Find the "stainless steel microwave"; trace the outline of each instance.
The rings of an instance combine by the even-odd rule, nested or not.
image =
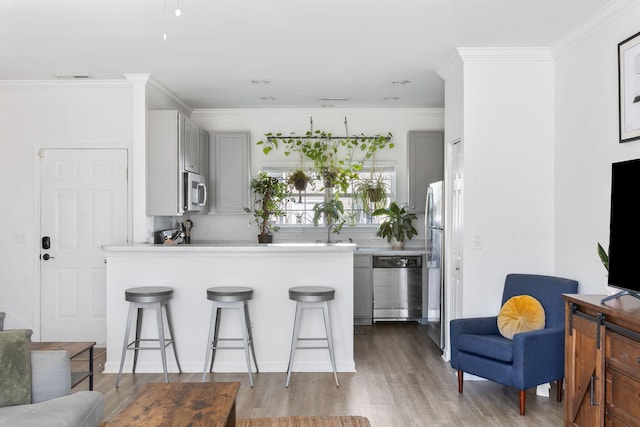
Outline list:
[[[189,172],[184,172],[184,184],[185,188],[184,195],[184,210],[193,212],[206,211],[207,195],[207,189],[205,176]]]

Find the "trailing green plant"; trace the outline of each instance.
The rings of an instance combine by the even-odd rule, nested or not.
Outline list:
[[[374,216],[381,216],[385,217],[384,221],[380,223],[375,236],[386,238],[390,243],[393,237],[399,242],[403,242],[406,240],[410,240],[418,233],[412,223],[417,217],[416,215],[407,211],[408,205],[399,205],[393,200],[388,207],[377,209],[371,214]]]
[[[279,228],[275,223],[278,217],[284,215],[284,209],[286,201],[290,194],[287,183],[277,178],[269,176],[266,172],[260,171],[256,178],[252,179],[250,186],[254,193],[253,210],[245,208],[246,212],[252,213],[261,235],[266,235],[278,230]]]
[[[313,208],[314,212],[313,221],[314,225],[318,225],[321,218],[324,218],[327,226],[334,224],[338,224],[334,232],[338,232],[341,229],[345,222],[343,218],[344,212],[344,206],[343,202],[335,198],[334,198],[324,202],[316,203]]]
[[[371,215],[376,210],[382,208],[386,205],[388,186],[381,175],[377,175],[369,179],[363,180],[357,184],[354,190],[354,197],[367,215]]]
[[[285,156],[296,153],[311,161],[316,172],[324,181],[326,189],[338,186],[342,192],[347,192],[350,180],[357,178],[358,174],[362,169],[364,162],[368,160],[379,150],[385,148],[393,148],[392,134],[371,136],[359,135],[340,137],[334,137],[332,133],[317,130],[307,132],[302,136],[291,135],[285,136],[281,133],[265,133],[265,140],[258,141],[257,145],[263,145],[263,152],[266,156],[273,150],[283,147]]]
[[[608,273],[609,271],[609,257],[608,252],[604,250],[604,249],[598,241],[597,252],[601,261]]]

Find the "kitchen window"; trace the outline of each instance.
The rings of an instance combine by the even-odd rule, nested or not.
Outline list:
[[[375,172],[372,174],[371,165],[364,165],[359,174],[359,179],[352,181],[346,193],[340,192],[339,200],[344,203],[344,222],[349,225],[376,225],[380,223],[381,217],[372,217],[364,211],[362,204],[354,196],[354,191],[363,180],[370,179],[373,175],[379,176],[386,185],[386,200],[382,202],[382,206],[388,206],[389,202],[394,199],[396,183],[396,171],[394,162],[376,162]],[[313,179],[307,186],[306,190],[300,193],[294,188],[285,208],[285,215],[278,220],[278,226],[298,226],[313,225],[314,212],[313,208],[315,204],[329,200],[334,196],[324,186],[323,180],[318,178],[314,174]],[[266,165],[261,169],[270,175],[286,181],[294,169],[293,165]]]

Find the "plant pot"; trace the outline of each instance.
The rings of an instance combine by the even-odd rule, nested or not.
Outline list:
[[[259,234],[258,237],[258,242],[262,244],[263,243],[272,243],[273,241],[273,235],[271,234]]]
[[[395,238],[392,238],[391,242],[390,242],[392,250],[399,250],[403,248],[404,246],[404,241],[399,241]]]

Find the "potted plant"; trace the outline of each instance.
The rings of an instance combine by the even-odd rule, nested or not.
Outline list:
[[[261,171],[256,178],[252,180],[250,185],[254,195],[254,210],[247,208],[244,210],[253,214],[256,223],[260,232],[258,239],[259,243],[271,243],[273,238],[272,233],[280,229],[273,221],[284,214],[284,207],[289,193],[287,184],[277,178],[269,176],[266,172]]]
[[[334,198],[325,202],[316,203],[313,208],[314,212],[313,223],[317,226],[321,218],[323,217],[327,226],[338,224],[338,225],[334,232],[339,232],[344,222],[342,219],[344,212],[344,206],[342,201]]]
[[[373,212],[372,216],[382,216],[386,218],[379,226],[375,236],[386,238],[389,243],[391,243],[393,249],[399,249],[403,247],[406,239],[410,240],[418,233],[412,223],[413,220],[417,220],[416,215],[407,211],[407,205],[400,206],[393,200],[388,207],[378,209]]]
[[[307,186],[311,181],[311,177],[301,168],[297,168],[290,174],[287,180],[288,184],[292,186],[296,190],[299,192],[299,203],[303,202],[302,201],[302,192],[306,190]]]
[[[357,184],[354,190],[354,197],[362,207],[364,213],[370,216],[375,210],[383,208],[386,204],[388,187],[386,183],[381,175],[377,175],[369,179],[364,180]]]

